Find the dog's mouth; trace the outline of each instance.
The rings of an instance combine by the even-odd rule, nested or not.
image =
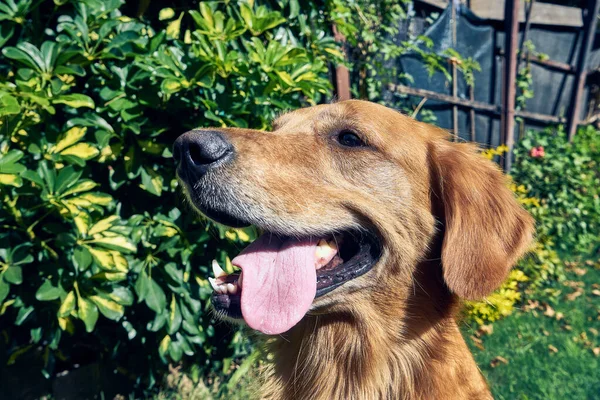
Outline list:
[[[301,238],[265,233],[232,260],[232,264],[240,270],[228,275],[213,261],[214,278],[209,278],[214,289],[212,301],[215,311],[224,316],[236,319],[242,318],[252,328],[267,334],[279,334],[288,330],[301,320],[311,307],[313,300],[366,273],[376,264],[381,255],[381,245],[376,235],[368,231],[349,231],[318,237],[309,237]]]

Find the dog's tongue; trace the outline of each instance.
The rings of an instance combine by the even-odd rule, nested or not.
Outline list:
[[[315,253],[318,239],[282,239],[266,233],[260,237],[232,260],[232,263],[242,269],[241,306],[242,314],[245,321],[250,327],[264,333],[273,335],[285,332],[299,322],[309,309],[316,294],[316,286]]]

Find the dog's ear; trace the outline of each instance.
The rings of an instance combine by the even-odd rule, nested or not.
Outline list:
[[[444,278],[447,285],[452,292],[466,299],[480,299],[495,290],[506,278],[513,265],[527,250],[532,240],[534,226],[534,222],[530,215],[522,208],[509,188],[507,179],[496,165],[479,154],[476,147],[471,144],[452,143],[444,140],[432,145],[431,160],[434,169],[433,174],[437,189],[433,201],[439,212],[444,225],[444,233],[441,257]]]

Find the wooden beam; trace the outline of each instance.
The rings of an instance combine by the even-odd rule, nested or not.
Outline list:
[[[569,118],[568,131],[569,140],[571,141],[576,133],[577,128],[580,121],[581,104],[587,76],[587,63],[595,36],[597,24],[597,17],[600,10],[600,0],[588,0],[586,10],[583,39],[578,58],[576,78],[574,86],[571,104],[571,110]]]
[[[532,25],[543,25],[558,26],[574,28],[580,28],[584,26],[580,8],[540,2],[536,7],[536,12],[532,16]],[[483,19],[488,19],[492,21],[504,21],[504,9],[505,1],[501,0],[469,0],[469,7],[474,14]],[[447,8],[448,4],[446,0],[416,0],[416,3],[426,4],[443,10]],[[525,22],[525,6],[521,5],[519,11],[519,22]]]
[[[503,94],[504,92],[503,102],[501,128],[501,135],[505,145],[509,148],[504,157],[504,167],[505,171],[509,172],[512,165],[512,154],[514,146],[515,119],[515,108],[516,88],[517,66],[518,37],[519,31],[519,16],[520,0],[506,0],[505,7],[505,51],[507,56],[504,59]]]
[[[564,63],[551,60],[544,60],[537,57],[530,57],[529,62],[553,69],[569,73],[574,73],[576,68],[571,65]],[[495,53],[504,58],[505,53],[501,48]],[[523,52],[520,56],[521,60],[526,60],[527,56],[526,52]]]
[[[472,108],[478,110],[495,113],[499,113],[499,107],[488,103],[463,99],[459,97],[454,98],[453,96],[438,93],[433,91],[405,86],[406,85],[398,85],[390,84],[389,89],[397,93],[428,98],[429,99],[436,100],[451,104],[455,104],[467,108]]]
[[[440,101],[450,104],[457,105],[466,109],[477,110],[496,115],[501,115],[501,107],[499,106],[483,102],[469,100],[463,99],[459,97],[455,98],[449,95],[443,94],[428,90],[415,88],[402,85],[398,85],[390,84],[388,87],[390,91],[402,94]],[[565,118],[538,113],[523,111],[515,111],[515,116],[529,120],[547,123],[554,123],[558,124],[567,122]]]

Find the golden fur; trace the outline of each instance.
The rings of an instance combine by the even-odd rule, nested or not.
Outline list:
[[[374,229],[382,239],[383,253],[377,265],[368,273],[315,300],[309,313],[290,331],[274,340],[270,348],[274,358],[259,396],[270,399],[304,400],[323,399],[491,399],[491,394],[468,349],[455,320],[460,298],[473,299],[482,298],[500,285],[517,259],[525,252],[532,238],[533,219],[521,208],[508,188],[506,179],[496,165],[480,156],[475,145],[452,143],[444,131],[376,104],[360,101],[348,101],[297,110],[275,120],[273,133],[238,129],[220,129],[236,149],[236,160],[212,177],[211,196],[229,202],[229,209],[244,215],[251,222],[267,230],[300,235],[325,233],[359,227]],[[343,148],[335,143],[335,135],[342,129],[353,129],[371,148]]]

